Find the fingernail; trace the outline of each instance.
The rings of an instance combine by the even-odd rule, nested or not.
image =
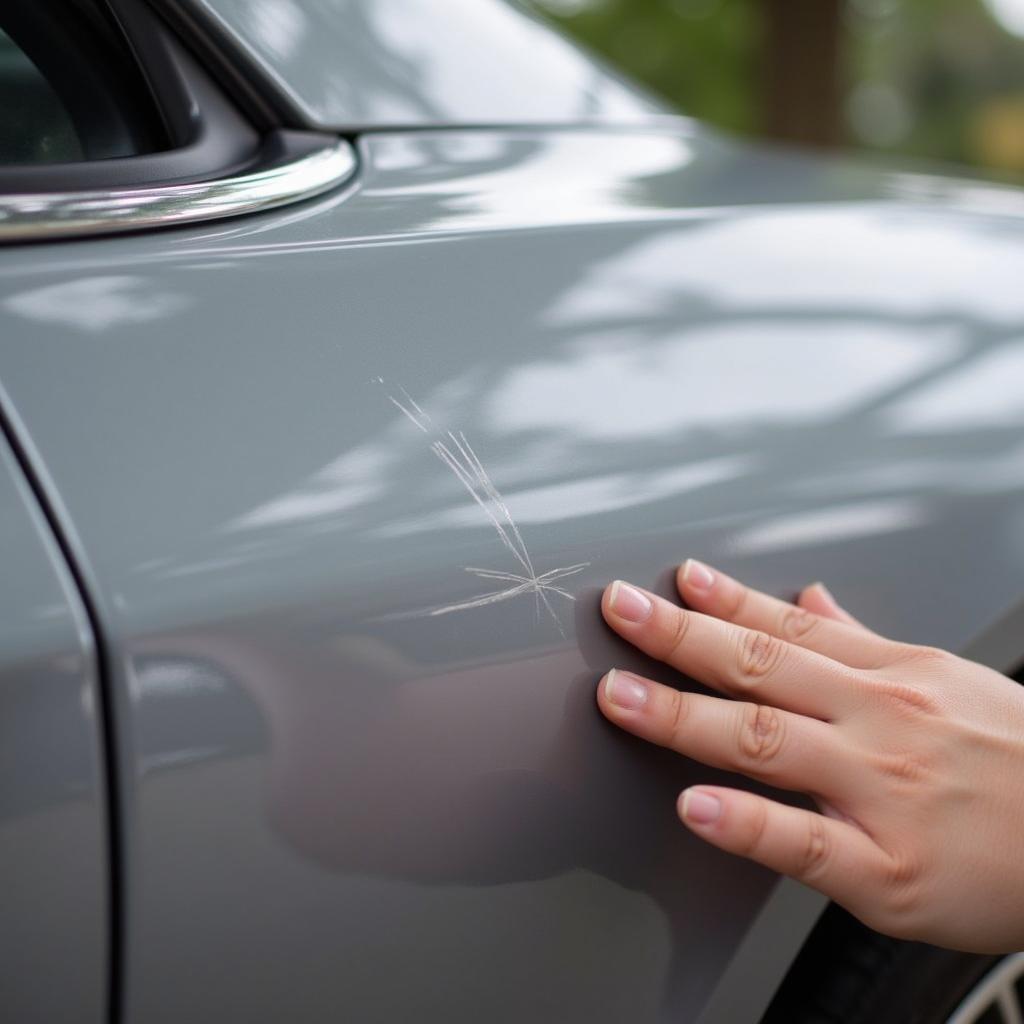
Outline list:
[[[836,600],[830,590],[826,587],[824,583],[818,581],[812,584],[812,589],[816,589],[829,603],[836,607],[838,607]]]
[[[645,621],[650,617],[653,607],[652,603],[648,597],[638,590],[622,581],[616,580],[612,585],[609,604],[611,608],[618,616],[631,622],[638,623]]]
[[[700,825],[707,825],[717,821],[721,813],[721,802],[719,798],[701,790],[688,789],[683,793],[682,802],[682,817],[690,823]]]
[[[626,710],[638,710],[646,704],[648,697],[648,688],[640,679],[627,673],[622,673],[612,669],[606,677],[605,688],[606,698],[613,704]]]
[[[683,563],[682,576],[682,581],[684,585],[696,591],[704,592],[710,590],[714,582],[715,577],[710,568],[700,562],[693,559],[688,559]]]

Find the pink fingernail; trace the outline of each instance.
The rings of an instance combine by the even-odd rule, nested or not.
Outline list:
[[[607,675],[605,685],[605,693],[608,700],[613,704],[627,710],[638,710],[646,704],[648,697],[648,688],[644,682],[635,676],[612,669]]]
[[[833,606],[838,607],[837,603],[832,593],[822,582],[818,581],[811,585]]]
[[[682,805],[682,817],[691,824],[703,825],[713,824],[720,817],[722,806],[720,799],[713,795],[700,790],[690,789],[683,792]]]
[[[703,592],[709,591],[714,583],[715,577],[711,569],[704,564],[693,559],[687,559],[683,565],[682,576],[682,583],[693,590]]]
[[[646,621],[652,613],[653,605],[650,599],[640,591],[622,581],[617,580],[612,583],[609,602],[611,610],[620,617],[630,622],[639,623]]]

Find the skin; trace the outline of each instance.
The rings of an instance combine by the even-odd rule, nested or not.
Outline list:
[[[805,589],[795,606],[751,589],[716,570],[689,559],[678,571],[677,584],[686,609],[619,580],[607,588],[602,599],[603,616],[614,631],[644,652],[722,694],[718,697],[677,690],[620,670],[609,671],[597,687],[599,708],[610,721],[636,736],[702,762],[815,798],[820,814],[739,790],[714,786],[692,786],[681,794],[676,808],[685,826],[720,849],[751,859],[823,892],[872,928],[890,935],[973,952],[1004,952],[1024,948],[1024,688],[992,670],[937,649],[900,643],[873,633],[846,613],[820,583]]]

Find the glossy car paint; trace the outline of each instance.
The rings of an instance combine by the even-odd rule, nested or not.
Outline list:
[[[597,64],[567,40],[529,16],[521,5],[505,0],[319,0],[315,3],[278,0],[273,3],[253,3],[248,0],[195,0],[190,6],[200,23],[226,37],[271,80],[307,125],[328,129],[485,124],[539,124],[645,120],[665,109]]]
[[[695,554],[783,596],[820,576],[869,624],[903,638],[959,648],[1019,603],[1024,559],[1024,313],[1019,194],[740,148],[680,123],[660,131],[428,132],[364,137],[357,185],[305,206],[205,229],[5,251],[0,259],[0,372],[14,417],[69,524],[110,645],[120,760],[125,767],[127,1008],[129,1021],[215,1020],[690,1021],[732,1001],[731,1020],[756,1019],[772,987],[763,976],[734,1008],[752,935],[786,959],[798,949],[818,903],[785,933],[773,875],[694,840],[675,821],[674,796],[684,784],[722,775],[650,749],[607,726],[593,706],[594,683],[611,664],[672,678],[609,635],[597,613],[601,586],[621,576],[671,595],[671,566]],[[516,521],[537,573],[589,562],[549,597],[558,623],[532,593],[469,610],[430,614],[497,587],[465,569],[518,570],[487,516],[429,446],[445,429],[465,433]]]
[[[74,586],[47,523],[12,454],[0,435],[0,800],[0,1019],[7,1021],[77,1021],[94,1024],[105,1020],[108,940],[106,809],[100,775],[97,681],[92,637]]]

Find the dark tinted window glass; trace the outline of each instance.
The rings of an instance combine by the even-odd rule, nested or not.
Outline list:
[[[0,143],[0,164],[24,164],[75,161],[82,159],[83,155],[73,123],[57,95],[41,73],[6,33],[0,30]]]
[[[98,0],[47,0],[41,3],[17,3],[7,6],[0,3],[0,165],[46,164],[127,157],[166,148],[163,126],[141,71],[136,65],[130,47],[108,8]]]

